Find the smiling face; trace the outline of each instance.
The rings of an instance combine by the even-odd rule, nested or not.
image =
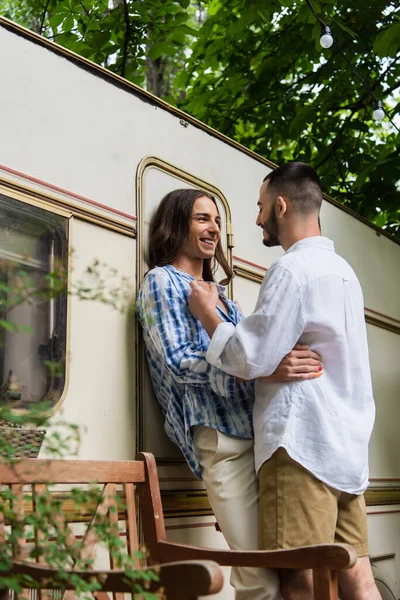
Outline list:
[[[256,221],[256,225],[260,226],[263,230],[263,244],[268,247],[280,246],[279,234],[279,230],[277,216],[275,210],[276,198],[275,198],[268,194],[268,185],[269,181],[267,179],[261,187],[258,203],[259,212]]]
[[[188,237],[185,243],[180,250],[178,257],[183,256],[192,260],[200,260],[209,259],[213,257],[220,237],[220,232],[221,220],[215,204],[211,199],[205,196],[201,196],[195,200],[193,207],[189,225]]]

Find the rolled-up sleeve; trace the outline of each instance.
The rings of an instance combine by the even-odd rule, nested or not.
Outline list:
[[[205,357],[206,353],[201,347],[199,339],[198,325],[187,309],[187,300],[182,291],[177,289],[168,277],[160,274],[149,274],[142,284],[136,306],[138,315],[145,333],[145,343],[147,338],[150,344],[146,344],[148,353],[154,351],[162,356],[165,364],[172,376],[178,383],[199,386],[208,385],[218,395],[228,398],[234,398],[236,391],[236,377],[230,375],[207,362]]]
[[[271,375],[275,370],[280,362],[293,348],[302,334],[305,324],[302,295],[303,291],[294,275],[282,266],[276,265],[269,270],[262,284],[255,311],[236,326],[226,323],[220,324],[215,331],[206,355],[207,360],[214,366],[243,379],[253,379],[263,376]]]

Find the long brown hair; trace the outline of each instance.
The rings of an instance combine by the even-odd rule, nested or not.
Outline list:
[[[197,198],[205,196],[213,201],[218,210],[214,197],[203,191],[195,189],[178,189],[167,194],[161,201],[151,220],[148,251],[148,259],[150,268],[168,265],[175,260],[188,238],[191,218],[194,204]],[[227,261],[222,248],[221,239],[217,244],[214,258],[203,260],[203,280],[208,281],[214,281],[214,275],[220,265],[227,277],[220,283],[228,284],[233,276],[233,272]]]

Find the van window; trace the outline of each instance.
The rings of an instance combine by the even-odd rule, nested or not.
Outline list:
[[[62,394],[65,380],[67,291],[66,287],[67,259],[68,255],[67,232],[68,219],[43,209],[0,194],[0,398],[0,402],[24,410],[34,403],[46,400],[54,406]]]

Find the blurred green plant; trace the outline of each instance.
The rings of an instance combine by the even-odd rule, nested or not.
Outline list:
[[[50,490],[52,482],[48,482],[48,489],[33,499],[31,493],[24,494],[23,500],[28,508],[25,512],[25,518],[21,521],[20,499],[11,488],[0,486],[0,520],[5,525],[4,534],[0,542],[0,590],[9,589],[20,595],[26,585],[31,587],[33,582],[23,574],[11,573],[12,561],[17,547],[23,537],[26,554],[24,560],[44,563],[58,570],[57,580],[60,590],[65,591],[63,585],[73,582],[78,597],[92,597],[93,592],[101,588],[100,582],[94,579],[88,581],[71,572],[72,568],[90,571],[94,564],[93,556],[82,551],[84,540],[77,538],[73,544],[69,543],[71,531],[63,518],[64,505],[67,498],[74,515],[87,514],[90,507],[95,507],[104,503],[104,489],[94,484],[88,488],[73,488],[61,494]],[[119,311],[131,310],[131,291],[129,281],[119,277],[117,271],[95,259],[84,271],[81,279],[77,279],[69,286],[68,273],[63,266],[56,266],[51,273],[35,278],[19,264],[11,261],[1,261],[0,270],[4,280],[12,283],[0,285],[0,335],[3,343],[5,333],[12,334],[20,332],[30,335],[33,331],[21,323],[9,321],[7,315],[18,306],[34,302],[37,298],[49,300],[64,294],[72,294],[81,300],[101,302]],[[24,406],[24,410],[19,409],[18,392],[12,379],[6,385],[0,400],[0,459],[11,469],[16,469],[21,458],[38,456],[39,450],[44,457],[57,459],[74,456],[78,453],[82,430],[76,425],[65,421],[60,413],[50,416],[53,403],[49,400]],[[137,571],[135,560],[144,556],[143,551],[131,558],[126,547],[126,541],[120,537],[118,529],[110,520],[105,517],[93,519],[91,530],[97,540],[96,545],[106,544],[109,549],[116,565],[123,570],[131,586],[134,598],[154,600],[161,595],[146,591],[146,584],[157,579],[155,571]],[[63,376],[63,364],[45,359],[44,363],[53,377]],[[123,508],[124,499],[120,497],[118,506],[109,509],[117,512]]]
[[[161,596],[146,591],[146,582],[158,580],[155,571],[137,571],[135,560],[144,556],[144,552],[138,552],[133,558],[128,553],[125,540],[120,537],[118,527],[105,516],[94,519],[95,509],[105,501],[104,489],[94,483],[88,487],[75,487],[62,492],[52,490],[50,480],[41,492],[32,496],[32,490],[23,494],[24,518],[21,519],[20,498],[13,488],[2,486],[0,490],[0,512],[4,529],[4,536],[0,543],[0,590],[9,589],[20,595],[25,587],[32,587],[33,581],[27,576],[11,572],[12,563],[22,538],[26,554],[22,559],[29,562],[40,562],[57,569],[57,581],[61,592],[65,591],[64,585],[72,582],[78,597],[90,598],[91,594],[101,588],[101,583],[94,578],[88,582],[72,570],[90,571],[95,565],[93,555],[84,551],[84,540],[78,535],[71,544],[71,530],[65,518],[65,503],[69,504],[70,519],[81,520],[84,514],[90,524],[91,534],[95,536],[97,545],[103,544],[108,547],[116,565],[125,571],[126,580],[131,584],[134,598],[154,600]],[[46,415],[50,407],[45,402],[19,414],[6,406],[0,406],[0,418],[4,424],[0,428],[0,454],[2,462],[17,473],[16,468],[22,456],[38,452],[38,446],[26,440],[25,432],[33,427],[41,431],[48,430],[43,442],[42,453],[48,458],[59,458],[76,454],[79,448],[80,432],[78,427],[59,419],[50,421]],[[118,496],[116,505],[109,509],[117,513],[124,508],[124,498]],[[91,509],[93,513],[92,521],[88,515]]]

